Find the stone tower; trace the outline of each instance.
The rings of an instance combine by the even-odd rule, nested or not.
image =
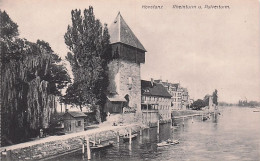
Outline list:
[[[119,12],[116,18],[109,28],[110,39],[112,51],[112,55],[113,59],[108,65],[109,69],[109,73],[108,102],[106,105],[106,112],[115,113],[121,113],[124,106],[130,109],[134,109],[138,112],[141,112],[141,87],[140,68],[140,64],[145,62],[145,54],[146,50],[126,23]]]
[[[213,97],[211,96],[209,96],[209,110],[214,110],[213,99]]]

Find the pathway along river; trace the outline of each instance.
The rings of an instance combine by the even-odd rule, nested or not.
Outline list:
[[[160,133],[159,137],[160,141],[170,138],[179,140],[180,144],[164,147],[160,147],[158,148],[156,144],[158,141],[156,128],[145,129],[142,136],[138,136],[137,140],[133,140],[132,145],[125,143],[121,140],[119,144],[115,143],[113,147],[97,152],[92,153],[91,160],[94,161],[104,161],[108,160],[115,161],[129,161],[150,160],[154,161],[173,160],[179,161],[180,160],[202,161],[207,160],[214,160],[218,161],[225,160],[232,160],[236,161],[241,160],[251,160],[253,161],[260,160],[260,112],[252,112],[260,109],[252,108],[224,107],[221,110],[221,115],[218,115],[215,120],[212,116],[209,120],[201,121],[201,117],[196,117],[193,119],[186,119],[184,123],[184,128],[182,125],[182,119],[176,121],[179,126],[173,128],[168,124],[160,125]],[[79,152],[68,154],[51,160],[55,161],[77,161],[88,160],[82,158],[81,150]]]

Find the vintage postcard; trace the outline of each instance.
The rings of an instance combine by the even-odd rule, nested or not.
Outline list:
[[[125,160],[129,161],[146,160],[158,161],[171,160],[182,161],[193,160],[197,161],[242,160],[260,160],[260,20],[259,0],[112,0],[108,1],[102,0],[0,0],[1,86],[0,90],[1,100],[0,152],[1,160],[11,161],[18,160],[79,161],[83,160],[104,161],[109,160],[118,161]]]

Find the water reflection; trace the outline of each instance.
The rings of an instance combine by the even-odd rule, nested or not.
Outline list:
[[[141,136],[139,134],[137,139],[132,141],[132,144],[127,143],[123,143],[122,138],[118,144],[114,144],[114,147],[97,152],[92,153],[92,160],[97,161],[102,160],[113,160],[117,161],[126,160],[124,161],[133,160],[151,160],[155,161],[168,160],[244,160],[259,160],[260,156],[260,125],[259,127],[260,119],[260,113],[254,113],[252,108],[234,108],[226,107],[228,108],[223,108],[220,115],[211,116],[208,120],[202,122],[201,117],[195,117],[184,120],[184,126],[182,126],[183,120],[175,120],[175,125],[172,129],[170,124],[164,124],[160,126],[160,133],[158,137],[157,132],[157,128],[144,129]],[[78,152],[58,158],[52,159],[56,161],[71,160],[79,161],[82,160],[82,155]],[[169,138],[176,140],[180,140],[180,144],[158,148],[157,143]]]

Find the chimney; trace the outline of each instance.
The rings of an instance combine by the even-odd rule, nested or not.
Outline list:
[[[154,84],[154,80],[155,79],[151,78],[151,83],[152,87]]]

